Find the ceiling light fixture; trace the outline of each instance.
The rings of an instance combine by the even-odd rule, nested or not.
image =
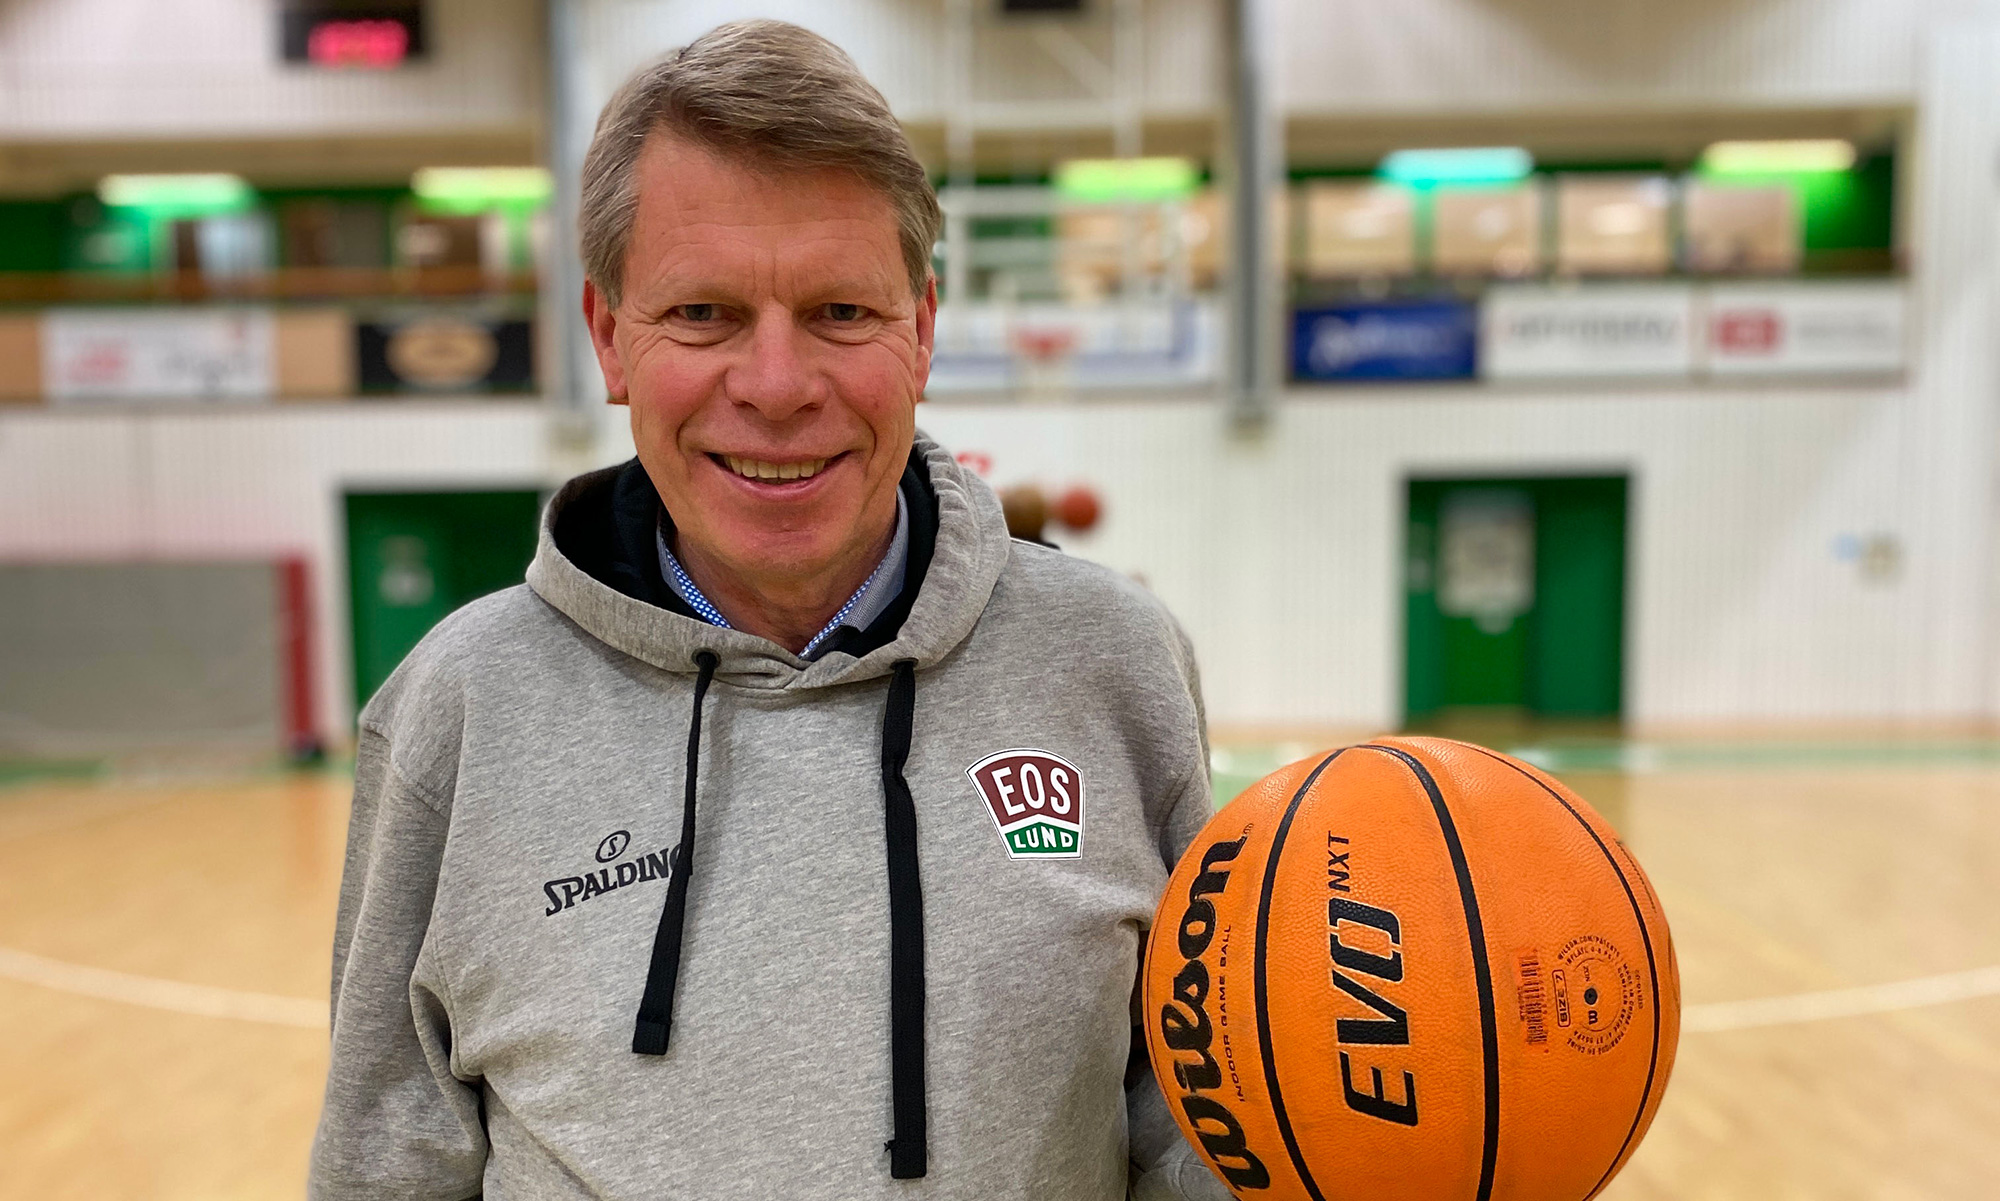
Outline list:
[[[1182,198],[1194,192],[1200,185],[1199,170],[1190,158],[1162,156],[1156,157],[1093,159],[1073,159],[1058,164],[1054,174],[1054,189],[1065,199],[1090,203],[1161,201]]]
[[[189,173],[185,174],[116,174],[105,176],[98,185],[97,196],[106,206],[194,211],[229,211],[247,207],[254,202],[254,192],[241,176],[223,173]]]
[[[542,167],[512,167],[436,167],[419,169],[412,177],[411,188],[420,200],[434,207],[476,210],[503,205],[536,205],[547,201],[554,193],[553,175]]]
[[[1857,156],[1853,143],[1840,139],[1811,139],[1807,140],[1721,141],[1709,145],[1700,160],[1703,173],[1717,175],[1758,175],[1838,172],[1852,169]]]
[[[1477,147],[1473,148],[1429,148],[1397,150],[1384,157],[1378,167],[1378,176],[1394,182],[1419,187],[1443,184],[1491,184],[1516,182],[1527,177],[1535,167],[1533,157],[1526,149],[1518,147]]]

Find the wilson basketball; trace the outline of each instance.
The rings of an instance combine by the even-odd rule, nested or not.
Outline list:
[[[1601,816],[1537,769],[1483,748],[1434,738],[1387,738],[1302,760],[1255,784],[1213,817],[1171,876],[1146,953],[1144,992],[1148,1047],[1157,1078],[1184,1132],[1239,1198],[1317,1201],[1582,1201],[1602,1188],[1635,1150],[1656,1111],[1674,1059],[1679,1021],[1678,975],[1669,930],[1645,875]]]

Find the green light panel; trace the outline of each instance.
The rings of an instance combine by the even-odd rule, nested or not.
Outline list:
[[[1475,148],[1442,148],[1397,150],[1385,156],[1378,167],[1378,175],[1384,179],[1411,186],[1422,187],[1443,184],[1495,184],[1516,182],[1527,177],[1533,171],[1534,161],[1529,151],[1518,147],[1479,147]]]
[[[1059,195],[1071,200],[1093,203],[1162,201],[1182,198],[1195,192],[1200,185],[1199,171],[1192,160],[1178,156],[1113,159],[1076,159],[1059,164],[1054,175],[1054,186]]]
[[[1705,150],[1700,163],[1704,175],[1753,175],[1757,176],[1843,172],[1853,168],[1857,151],[1852,143],[1837,138],[1781,141],[1727,141],[1714,143]]]
[[[245,180],[233,174],[199,173],[195,174],[115,174],[104,177],[98,185],[98,199],[108,207],[140,209],[189,215],[238,211],[251,207],[255,199],[253,191]]]
[[[482,168],[422,168],[413,175],[411,187],[423,207],[436,212],[476,213],[503,207],[533,208],[546,203],[553,194],[554,184],[549,171],[539,167],[490,167]]]

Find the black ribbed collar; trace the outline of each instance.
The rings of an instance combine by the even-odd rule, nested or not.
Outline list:
[[[642,464],[635,458],[623,466],[605,487],[594,487],[580,495],[558,513],[553,535],[558,549],[579,569],[624,595],[697,621],[702,620],[667,584],[661,573],[656,539],[663,528],[671,529],[671,520]],[[894,641],[919,593],[934,552],[939,522],[938,502],[918,450],[913,450],[899,485],[910,516],[908,555],[902,592],[865,630],[841,629],[824,645],[822,656],[837,653],[859,657]]]

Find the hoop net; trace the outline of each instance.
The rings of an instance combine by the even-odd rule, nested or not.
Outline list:
[[[1045,366],[1059,362],[1074,352],[1078,339],[1077,331],[1069,326],[1017,327],[1012,333],[1013,348],[1018,356],[1032,363]]]

